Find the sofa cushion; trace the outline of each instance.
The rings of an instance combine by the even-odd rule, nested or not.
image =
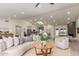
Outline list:
[[[0,52],[4,51],[5,49],[6,51],[6,46],[5,42],[1,39],[0,40]]]
[[[19,45],[20,41],[18,37],[14,37],[13,40],[14,38],[14,46],[15,46]]]
[[[33,40],[33,36],[31,34],[29,37],[28,35],[27,42],[32,42]]]
[[[4,41],[6,45],[6,48],[11,48],[9,47],[13,46],[13,39],[10,37],[6,38],[3,38]]]
[[[28,37],[27,36],[21,39],[25,40],[23,41],[26,42],[28,41]]]
[[[30,49],[33,48],[33,42],[28,42],[24,43],[20,45],[11,47],[12,48],[8,48],[5,52],[4,50],[4,53],[7,53],[8,56],[19,56],[24,54],[22,53],[24,53]]]
[[[13,46],[14,42],[13,38],[12,37],[8,37],[9,41],[10,39],[11,48]]]
[[[69,47],[69,38],[67,37],[57,37],[59,38],[55,38],[55,45],[60,48],[65,49]]]
[[[20,44],[23,44],[24,42],[24,41],[21,37],[20,39]]]

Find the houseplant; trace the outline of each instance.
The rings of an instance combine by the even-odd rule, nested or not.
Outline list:
[[[46,45],[47,41],[49,38],[48,34],[43,32],[43,33],[40,34],[40,38],[41,42],[42,45]]]

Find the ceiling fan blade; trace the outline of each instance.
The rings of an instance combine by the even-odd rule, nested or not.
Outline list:
[[[50,5],[54,5],[54,3],[49,3]]]
[[[38,7],[40,3],[37,3],[35,7]]]

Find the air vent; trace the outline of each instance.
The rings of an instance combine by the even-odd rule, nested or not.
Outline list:
[[[9,20],[5,20],[5,22],[9,22]]]

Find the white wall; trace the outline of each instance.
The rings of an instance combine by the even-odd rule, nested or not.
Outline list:
[[[79,34],[77,32],[77,28],[79,28],[79,16],[78,19],[76,21],[76,35],[78,42],[79,40]]]
[[[21,35],[25,34],[24,33],[24,27],[26,30],[28,26],[34,27],[33,26],[30,22],[29,22],[26,20],[16,20],[16,25],[18,25],[22,27],[22,31]],[[32,28],[31,27],[31,29],[32,29]]]
[[[19,20],[13,19],[9,19],[9,22],[5,22],[5,18],[4,20],[0,20],[0,28],[8,28],[11,33],[15,34],[15,29],[16,25],[21,26],[22,27],[22,31],[21,35],[23,35],[24,31],[24,27],[26,30],[28,26],[31,26],[31,29],[33,29],[37,27],[26,20]],[[44,25],[45,30],[51,33],[52,38],[56,37],[55,36],[54,31],[55,33],[54,28],[54,26],[52,25]]]
[[[28,26],[34,26],[29,22],[28,22],[25,20],[19,20],[13,19],[9,19],[9,22],[5,22],[6,19],[2,19],[4,20],[0,19],[0,28],[8,28],[11,33],[15,34],[15,26],[17,25],[22,27],[22,29],[26,28],[26,30]],[[23,34],[23,33],[22,32],[22,34]]]

